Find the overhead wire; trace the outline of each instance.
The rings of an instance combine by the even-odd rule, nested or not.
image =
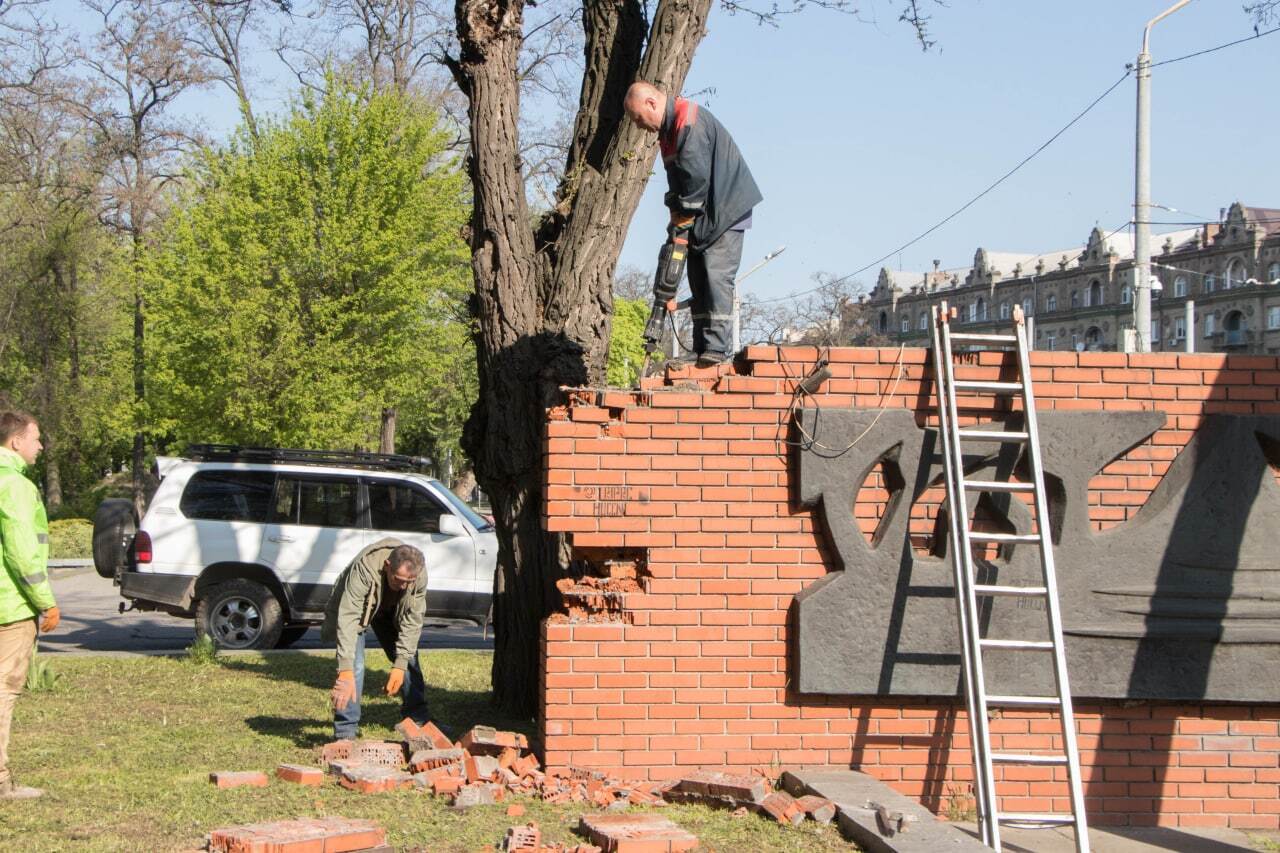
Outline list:
[[[1127,65],[1124,74],[1040,146],[1011,169],[951,213],[920,234],[884,255],[846,275],[815,287],[778,297],[756,300],[756,304],[767,304],[786,301],[810,294],[833,284],[839,284],[872,268],[917,243],[951,221],[1003,183],[1041,153],[1092,110],[1134,72],[1133,65]],[[1149,68],[1172,64],[1212,53],[1268,36],[1280,31],[1280,26],[1246,37],[1151,64]],[[1200,223],[1160,223],[1165,224],[1204,224]]]

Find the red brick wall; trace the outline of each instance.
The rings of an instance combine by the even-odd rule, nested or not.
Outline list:
[[[570,590],[571,615],[554,616],[544,625],[545,685],[541,725],[548,766],[595,766],[629,777],[665,778],[692,767],[855,766],[942,812],[969,803],[970,760],[964,706],[798,695],[788,688],[787,611],[794,594],[833,565],[809,510],[791,506],[786,442],[795,382],[810,371],[818,354],[813,348],[751,347],[744,376],[722,368],[677,371],[639,391],[574,391],[569,406],[551,410],[547,424],[546,525],[567,534],[582,565],[600,567],[606,559],[634,560],[640,587],[588,580],[574,590],[605,594],[607,609]],[[1280,828],[1280,707],[1111,703],[1077,708],[1086,796],[1094,823]],[[1275,357],[1202,355],[1037,352],[1031,360],[1040,408],[1113,411],[1153,409],[1168,413],[1166,426],[1091,481],[1090,516],[1099,529],[1119,523],[1137,511],[1206,413],[1280,414],[1280,368]],[[932,402],[923,349],[846,349],[829,351],[833,378],[803,405],[908,408],[925,424]],[[1005,809],[1069,811],[1061,768],[1006,767],[998,789]],[[1058,737],[1056,720],[1035,712],[1002,712],[991,722],[996,749],[1045,749]],[[863,489],[854,513],[870,536],[887,495],[873,477]],[[928,549],[936,507],[926,498],[916,510],[912,541]],[[985,353],[963,372],[964,378],[998,379],[1005,356]]]

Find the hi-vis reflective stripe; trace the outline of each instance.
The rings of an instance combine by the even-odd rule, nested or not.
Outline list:
[[[39,544],[49,544],[49,535],[46,533],[37,533],[37,540]]]
[[[43,572],[33,575],[23,576],[22,580],[29,586],[34,586],[43,583],[47,581],[47,573]]]

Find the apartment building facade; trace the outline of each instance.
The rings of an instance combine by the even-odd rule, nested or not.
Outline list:
[[[1095,227],[1082,248],[1031,255],[977,250],[972,267],[965,269],[935,269],[926,273],[881,269],[875,288],[860,300],[880,335],[908,345],[928,346],[930,309],[944,300],[958,311],[957,322],[970,331],[993,331],[1008,322],[1016,305],[1032,320],[1033,347],[1045,350],[1122,350],[1125,330],[1134,327],[1133,239],[1128,233],[1106,234]],[[1237,202],[1227,208],[1217,223],[1152,236],[1152,287],[1152,351],[1183,351],[1189,349],[1208,352],[1280,353],[1280,209],[1249,207]]]

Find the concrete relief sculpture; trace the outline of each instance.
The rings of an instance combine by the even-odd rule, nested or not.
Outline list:
[[[1270,462],[1280,461],[1280,417],[1209,415],[1135,516],[1111,529],[1094,532],[1089,517],[1089,479],[1164,426],[1163,413],[1043,412],[1039,419],[1068,659],[1074,695],[1098,698],[1252,701],[1280,701],[1275,672],[1280,671],[1280,494]],[[830,573],[797,595],[794,638],[794,684],[802,694],[955,696],[960,680],[958,633],[949,553],[926,556],[914,550],[908,533],[912,504],[943,476],[936,430],[919,428],[910,410],[805,410],[797,415],[807,440],[794,451],[795,480],[801,505],[812,508],[838,558]],[[1003,598],[988,601],[981,614],[987,637],[1048,638],[1041,602]],[[987,688],[994,693],[1035,695],[1053,691],[1038,679],[1049,667],[1027,667],[1017,651],[987,654]],[[1038,577],[1032,545],[1005,547],[996,559],[980,562],[980,583],[1030,584]],[[858,529],[853,504],[864,481],[879,468],[892,494],[871,543]],[[1020,447],[971,445],[965,469],[981,479],[1005,479],[1017,466]],[[1023,503],[1007,495],[982,495],[983,513],[1011,531],[1029,532],[1032,517]]]

